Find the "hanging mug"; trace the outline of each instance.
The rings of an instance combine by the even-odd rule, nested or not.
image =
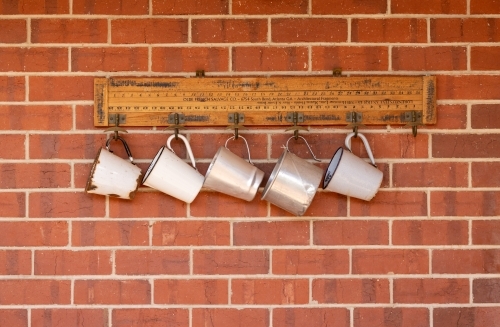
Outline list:
[[[199,193],[203,185],[204,177],[197,170],[193,154],[188,141],[183,135],[176,135],[184,142],[190,159],[192,164],[192,167],[177,156],[171,147],[171,142],[175,135],[171,135],[168,139],[166,145],[161,148],[158,152],[148,168],[142,182],[145,185],[160,191],[187,203],[191,203]]]
[[[85,190],[86,193],[94,194],[107,195],[124,199],[133,199],[140,184],[141,176],[141,169],[134,164],[131,152],[125,140],[120,137],[109,138],[106,143],[106,148],[100,149],[92,166]],[[112,140],[117,140],[121,141],[129,158],[129,162],[113,154],[109,147]]]
[[[384,173],[377,169],[373,155],[366,137],[360,133],[357,134],[363,142],[371,162],[370,164],[353,154],[351,150],[351,139],[356,133],[349,133],[346,138],[345,145],[349,151],[345,151],[341,146],[335,153],[325,173],[323,184],[323,188],[326,190],[357,198],[368,201],[374,197],[380,187]]]
[[[231,136],[226,142],[224,146],[221,146],[213,159],[207,171],[204,183],[204,187],[238,198],[248,201],[253,200],[264,176],[264,172],[254,166],[250,158],[250,151],[246,139],[240,135],[239,138],[243,139],[246,145],[248,153],[248,162],[233,153],[227,149],[227,144],[229,140],[235,139],[235,136]]]
[[[264,189],[262,196],[262,200],[266,200],[275,205],[289,212],[298,216],[302,216],[306,211],[310,205],[320,184],[323,173],[322,169],[299,157],[289,151],[288,144],[292,137],[287,140],[285,149],[276,164]],[[308,143],[302,136],[297,136],[305,141],[308,148],[315,160],[319,161],[314,155]]]

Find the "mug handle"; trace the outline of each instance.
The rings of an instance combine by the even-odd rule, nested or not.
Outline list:
[[[109,138],[106,143],[106,149],[112,153],[113,152],[110,148],[110,144],[112,140],[117,140],[121,141],[123,145],[131,163],[134,164],[136,164],[132,161],[134,160],[129,147],[125,140],[119,136],[115,138]]]
[[[370,159],[373,166],[376,167],[377,167],[371,149],[367,140],[365,136],[362,134],[358,132],[357,135],[358,136],[359,136],[363,143]],[[351,147],[351,138],[357,133],[352,132],[347,135],[345,140],[345,144],[348,149],[348,150],[352,152]]]
[[[243,139],[246,145],[247,150],[248,154],[248,162],[253,165],[255,164],[251,161],[250,152],[247,140],[244,137],[240,135],[237,137]],[[231,136],[233,137],[228,138],[225,143],[225,147],[227,150],[227,144],[229,140],[234,140],[235,138],[235,136]]]
[[[193,168],[197,170],[193,154],[190,146],[188,141],[186,137],[180,134],[178,134],[177,137],[181,139],[184,143],[186,147],[188,154],[192,164]],[[166,145],[169,150],[175,154],[174,150],[171,147],[171,143],[172,139],[176,137],[175,133],[174,135],[173,133],[167,140],[167,141]]]
[[[321,160],[317,159],[312,150],[310,146],[305,138],[299,135],[298,138],[300,138],[304,140],[314,160],[318,162],[321,162]],[[295,138],[295,136],[292,136],[287,140],[285,148],[286,148],[286,150],[290,152],[288,145],[289,141],[293,138]]]

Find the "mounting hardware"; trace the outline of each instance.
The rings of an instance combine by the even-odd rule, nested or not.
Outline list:
[[[112,124],[118,126],[116,120],[117,116],[118,118],[118,124],[125,124],[126,122],[126,115],[124,114],[110,114],[108,118],[109,125],[110,124]]]
[[[354,136],[357,137],[358,135],[358,127],[360,126],[365,127],[365,125],[361,124],[361,123],[363,119],[363,114],[359,112],[350,112],[346,113],[346,120],[347,122],[351,122],[351,124],[348,124],[347,127],[351,127],[353,128]]]
[[[235,112],[233,113],[229,113],[228,116],[228,122],[233,124],[227,127],[227,129],[233,129],[234,131],[234,139],[238,139],[238,130],[241,129],[248,129],[242,125],[238,124],[241,122],[244,122],[245,115],[241,113]]]
[[[422,120],[422,112],[413,110],[413,111],[404,112],[402,119],[402,121],[407,122],[409,123],[404,126],[406,127],[410,127],[411,125],[413,137],[417,137],[417,133],[418,125],[423,125]]]
[[[168,115],[168,124],[174,124],[170,126],[165,129],[174,129],[175,138],[178,139],[179,129],[185,129],[184,125],[179,125],[185,123],[185,114],[172,113]]]
[[[123,128],[119,127],[118,127],[120,123],[125,123],[126,121],[126,115],[122,114],[113,114],[109,116],[108,120],[110,124],[111,123],[115,124],[115,126],[105,129],[104,132],[114,132],[113,139],[117,140],[119,138],[118,132],[128,133],[128,131]]]
[[[296,125],[299,123],[303,123],[304,121],[304,114],[299,112],[288,112],[286,116],[286,121],[295,124],[291,127],[289,127],[284,130],[286,131],[293,130],[294,132],[294,137],[296,141],[299,137],[299,130],[308,130],[307,128],[300,126]]]
[[[205,77],[205,71],[203,70],[196,70],[196,77]]]
[[[342,68],[334,68],[333,71],[333,76],[336,77],[341,77],[342,75]]]

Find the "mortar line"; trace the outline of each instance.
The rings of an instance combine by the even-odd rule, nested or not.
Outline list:
[[[348,274],[351,275],[353,274],[353,248],[351,247],[348,248],[349,264],[349,270]]]
[[[233,4],[233,0],[228,0],[228,13],[231,17],[232,15],[232,10]]]
[[[230,234],[230,246],[233,246],[234,244],[234,222],[232,221],[231,220],[229,224],[230,228],[229,232]]]
[[[27,325],[28,327],[32,327],[32,322],[31,324],[32,316],[32,310],[29,306],[27,309]]]
[[[148,46],[148,72],[152,73],[152,62],[153,58],[152,60],[153,54],[152,56],[153,48],[150,44],[150,46]]]
[[[272,43],[272,30],[271,17],[269,17],[267,18],[268,22],[267,39],[267,43],[268,45]]]
[[[25,81],[25,98],[24,103],[30,103],[29,94],[29,89],[30,91],[29,84],[29,77],[27,74],[24,79]],[[22,76],[24,75],[19,75]]]
[[[228,291],[227,292],[228,300],[228,304],[231,305],[232,303],[232,277],[229,277],[227,281],[228,285],[227,286]]]
[[[148,229],[148,238],[149,246],[153,246],[153,232],[155,221],[151,220],[149,220]]]
[[[119,276],[116,273],[116,250],[111,250],[111,257],[110,255],[112,262],[112,269],[111,276]]]
[[[70,280],[70,304],[72,305],[76,304],[74,302],[75,290],[74,292],[75,284],[75,280],[74,278]]]
[[[432,275],[433,273],[433,269],[431,268],[433,268],[432,264],[433,258],[433,249],[431,248],[428,249],[429,256],[428,260],[430,261],[428,262],[429,268],[429,275]]]
[[[29,143],[30,145],[30,137],[29,132],[25,132],[25,143],[24,141],[25,149],[25,159],[22,161],[29,160],[30,160],[29,152],[30,148]],[[1,161],[4,162],[4,160]]]
[[[469,43],[466,48],[467,61],[466,65],[467,63],[467,71],[471,72],[471,46]]]
[[[350,307],[349,310],[350,327],[354,327],[354,307]]]
[[[192,327],[193,325],[193,308],[188,308],[189,327]]]
[[[72,223],[74,223],[70,220],[67,221],[68,227],[68,247],[71,248],[72,246]]]
[[[309,298],[308,304],[316,304],[314,303],[313,294],[313,278],[311,277],[309,278],[308,279],[308,286],[309,290],[308,294]]]
[[[347,19],[347,43],[353,43],[352,40],[352,19],[353,18],[349,17]]]
[[[308,0],[308,4],[307,13],[309,16],[312,16],[312,0]]]
[[[271,308],[267,309],[269,310],[269,325],[270,323],[269,327],[274,327],[273,322],[273,314],[274,310]]]
[[[469,189],[473,189],[472,182],[472,162],[469,162],[468,165],[468,187]]]
[[[431,36],[431,22],[430,17],[428,17],[426,18],[427,32],[426,30],[427,38],[427,44],[431,44],[432,43]]]
[[[392,162],[388,164],[389,168],[389,186],[391,189],[394,185],[393,184],[393,179],[394,163]]]
[[[431,211],[431,192],[433,191],[428,190],[426,193],[427,209],[427,218],[432,218]]]
[[[309,244],[310,246],[314,246],[314,241],[313,243],[314,237],[314,231],[313,220],[310,220],[309,223]]]
[[[35,276],[35,271],[33,270],[35,270],[34,266],[35,268],[35,249],[32,249],[31,252],[31,276]]]
[[[473,221],[469,219],[468,224],[468,229],[469,233],[468,238],[468,245],[471,246],[473,245],[473,239],[472,235],[473,231]]]
[[[148,16],[152,16],[153,14],[153,0],[149,0]]]
[[[190,16],[188,19],[188,37],[187,44],[191,45],[193,43],[192,40],[192,19]]]
[[[466,4],[467,8],[466,14],[469,15],[470,15],[470,9],[471,1],[469,0],[467,0]]]
[[[467,118],[466,126],[465,130],[468,131],[472,130],[472,105],[473,104],[469,103],[467,105],[467,114],[466,118]]]
[[[73,13],[73,0],[69,0],[69,14],[72,15]]]
[[[112,18],[109,18],[108,16],[107,23],[107,29],[108,27],[107,36],[107,42],[106,42],[108,46],[111,45],[112,45],[112,36],[111,25]]]
[[[308,46],[308,72],[312,72],[312,46]]]
[[[387,8],[386,13],[389,15],[391,15],[392,11],[392,4],[391,0],[387,0]]]
[[[194,272],[194,251],[191,247],[189,250],[189,275],[194,275],[193,270]]]
[[[229,46],[228,51],[228,68],[229,72],[232,72],[233,70],[233,64],[232,66],[233,60],[233,46]]]
[[[393,47],[394,46],[390,45],[388,47],[388,71],[391,72],[393,71],[392,62],[392,51]]]
[[[154,281],[155,281],[153,277],[152,277],[148,279],[149,285],[150,283],[151,293],[151,297],[150,304],[153,305],[155,304],[154,298],[155,292]]]
[[[430,325],[428,326],[433,327],[440,327],[438,326],[434,326],[433,317],[433,313],[434,309],[431,305],[431,307],[429,307],[429,321]]]
[[[393,232],[393,221],[391,220],[389,220],[388,223],[389,232],[388,237],[389,237],[389,241],[388,245],[391,246],[393,245],[393,236],[392,238]]]
[[[394,279],[391,277],[388,278],[389,284],[389,296],[390,298],[389,303],[393,305],[391,306],[394,306],[394,290],[393,292],[394,284]]]
[[[31,18],[27,18],[26,21],[27,38],[27,44],[30,45],[31,45]],[[4,17],[1,18],[4,19]]]
[[[112,318],[112,314],[113,308],[108,308],[108,323],[109,327],[112,327],[113,322]]]

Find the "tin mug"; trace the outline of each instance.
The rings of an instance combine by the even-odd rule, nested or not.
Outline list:
[[[160,191],[187,203],[191,203],[199,193],[203,185],[204,177],[197,170],[193,154],[188,141],[183,135],[176,135],[183,141],[192,164],[192,167],[176,155],[171,146],[171,142],[175,135],[171,135],[167,140],[167,144],[160,149],[151,163],[146,172],[142,182],[145,185]]]
[[[264,189],[262,196],[262,200],[266,200],[275,205],[297,216],[301,216],[306,212],[312,201],[320,184],[323,174],[322,169],[303,159],[290,152],[287,145],[292,137],[287,140],[285,149],[276,164]],[[314,155],[308,143],[302,136],[297,136],[304,140],[313,158],[318,161]]]
[[[101,148],[96,157],[92,166],[85,190],[85,193],[105,195],[126,199],[133,199],[140,184],[141,176],[141,169],[134,164],[131,152],[127,144],[124,139],[120,137],[109,138],[106,143],[106,148]],[[129,162],[113,154],[110,148],[110,143],[113,139],[121,141],[129,158]]]
[[[346,138],[345,143],[348,151],[344,150],[342,147],[338,148],[329,164],[324,176],[323,187],[326,190],[349,196],[367,201],[372,199],[377,192],[381,184],[383,177],[383,173],[377,169],[371,149],[365,136],[360,133],[357,134],[363,142],[371,162],[371,164],[353,154],[351,150],[351,139],[356,133],[349,133]]]
[[[235,135],[227,140],[225,145],[220,147],[213,159],[207,171],[204,183],[204,187],[238,198],[248,201],[253,200],[264,176],[264,172],[253,165],[250,156],[250,151],[246,139],[240,135],[239,138],[243,139],[246,145],[248,153],[248,162],[233,153],[226,148],[229,140],[235,139]]]

